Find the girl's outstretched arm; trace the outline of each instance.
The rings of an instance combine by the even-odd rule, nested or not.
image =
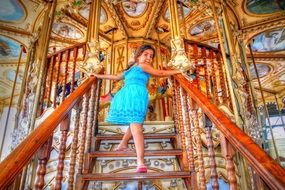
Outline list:
[[[98,78],[98,79],[102,79],[117,80],[121,80],[125,77],[123,77],[123,73],[121,73],[117,75],[102,74],[97,74],[94,73],[90,75],[93,76],[94,76]]]
[[[150,65],[146,64],[140,64],[140,65],[144,71],[152,75],[152,76],[161,77],[165,77],[177,74],[181,74],[181,71],[176,69],[172,70],[159,70],[154,68]]]

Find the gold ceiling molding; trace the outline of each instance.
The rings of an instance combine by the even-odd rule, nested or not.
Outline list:
[[[16,67],[18,63],[18,58],[16,61],[15,59],[10,61],[10,60],[5,59],[5,62],[0,60],[0,67],[5,67],[14,68]],[[27,63],[26,62],[23,58],[20,63],[20,66],[24,65],[23,66]]]
[[[285,61],[285,54],[283,53],[274,54],[271,52],[269,53],[254,53],[253,55],[255,60],[258,61],[256,60],[261,61]],[[251,59],[251,55],[249,54],[247,54],[247,58],[250,59]]]
[[[201,42],[205,43],[206,42],[212,41],[218,39],[218,34],[216,33],[211,34],[213,35],[207,36],[203,36],[199,37],[200,41]]]
[[[150,16],[154,7],[154,2],[149,2],[147,6],[146,11],[142,15],[146,14],[146,16],[142,22],[138,21],[140,20],[135,20],[136,21],[135,24],[136,23],[134,26],[134,21],[133,18],[130,24],[128,21],[130,19],[128,19],[124,16],[126,15],[122,5],[120,3],[118,6],[118,15],[122,21],[126,24],[127,27],[132,29],[133,30],[137,31],[145,27],[149,20],[150,20]],[[147,14],[147,12],[150,12],[150,14]],[[140,24],[137,24],[138,23]]]
[[[155,9],[155,12],[153,16],[152,17],[151,24],[148,25],[148,28],[146,32],[145,38],[148,38],[153,28],[157,25],[159,18],[160,15],[163,15],[161,14],[163,9],[164,9],[165,6],[166,8],[166,3],[163,3],[163,1],[159,1],[159,3]]]
[[[246,29],[247,30],[242,29],[242,33],[245,45],[246,44],[248,44],[251,39],[255,36],[265,31],[266,31],[277,28],[281,28],[285,26],[285,18],[284,16],[283,20],[278,20],[277,22],[264,24],[262,25],[258,25],[258,26]]]
[[[63,37],[55,36],[51,36],[50,39],[54,41],[58,41],[64,43],[66,43],[72,45],[79,43],[79,42],[75,40],[69,39]]]
[[[277,16],[276,14],[276,16],[264,19],[261,21],[254,22],[249,24],[250,25],[244,26],[241,29],[243,33],[249,33],[258,29],[263,28],[261,29],[268,28],[273,28],[284,25],[285,23],[285,15],[281,15]]]
[[[262,58],[257,57],[253,58],[257,61],[285,61],[285,58],[271,58],[273,57],[269,58],[270,57],[266,58]],[[248,58],[251,58],[249,55]]]
[[[111,15],[115,22],[118,27],[118,29],[123,33],[121,34],[125,37],[127,37],[127,33],[121,20],[120,20],[118,15],[113,4],[111,2],[109,3],[105,2],[107,3],[105,3],[108,8],[107,10],[111,13]]]
[[[229,0],[225,2],[228,3],[231,5],[231,6],[236,7],[239,5],[237,1],[238,0]]]
[[[73,8],[70,6],[66,6],[60,10],[67,16],[74,20],[80,24],[85,27],[87,27],[88,21],[86,19],[79,15],[78,11]]]
[[[32,35],[30,31],[29,33],[27,30],[22,29],[22,28],[9,25],[0,24],[0,28],[4,34],[5,31],[8,34],[10,34],[10,32],[14,33],[16,35],[20,34],[30,36]]]

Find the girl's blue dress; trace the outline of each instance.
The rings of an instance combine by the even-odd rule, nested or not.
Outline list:
[[[143,71],[143,69],[139,65],[135,65],[123,73],[124,79],[124,85],[115,95],[111,103],[111,104],[108,116],[105,121],[117,124],[124,124],[138,123],[143,124],[147,110],[149,98],[148,95],[147,86],[146,86],[149,78],[149,74]]]

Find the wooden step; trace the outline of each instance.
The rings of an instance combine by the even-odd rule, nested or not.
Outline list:
[[[134,151],[94,151],[96,152],[89,153],[89,157],[92,158],[98,157],[96,158],[103,157],[136,157],[136,152]],[[163,150],[145,150],[145,156],[175,156],[182,155],[182,150],[180,149],[165,149]]]
[[[159,133],[155,134],[144,134],[144,138],[147,139],[172,139],[176,138],[176,134],[174,133]],[[124,135],[96,135],[96,140],[121,140],[123,136]]]
[[[110,181],[129,180],[141,180],[158,179],[162,179],[181,178],[190,178],[190,172],[178,171],[171,171],[167,172],[158,172],[138,173],[102,173],[90,174],[78,175],[77,178],[83,181]]]

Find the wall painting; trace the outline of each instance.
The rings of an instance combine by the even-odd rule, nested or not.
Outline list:
[[[53,25],[52,32],[62,37],[72,39],[79,39],[83,38],[83,34],[79,29],[74,26],[70,24],[59,22],[55,22]]]
[[[146,9],[147,5],[147,3],[146,2],[134,1],[129,0],[122,2],[122,5],[124,10],[129,16],[136,17],[142,15]]]
[[[17,58],[19,55],[21,50],[20,43],[12,39],[2,36],[0,36],[0,59],[13,58]]]
[[[198,24],[191,28],[190,29],[189,31],[190,35],[195,36],[210,35],[216,32],[216,28],[215,25],[214,20],[207,20],[205,21],[204,21]]]
[[[259,34],[253,38],[252,49],[253,51],[258,52],[263,52],[280,51],[285,50],[285,27],[283,28],[281,28],[268,31],[264,32]]]
[[[24,11],[20,3],[16,0],[1,0],[0,13],[0,20],[5,21],[11,22],[20,20],[24,15]]]
[[[246,7],[249,11],[250,12],[256,14],[271,14],[276,12],[283,11],[285,10],[285,1],[283,0],[247,0],[246,3]]]
[[[265,64],[259,63],[257,64],[256,65],[258,74],[260,78],[261,78],[267,75],[270,71],[271,70],[269,66]],[[257,77],[256,73],[254,69],[254,65],[252,63],[250,66],[250,72],[253,79],[257,79]]]

